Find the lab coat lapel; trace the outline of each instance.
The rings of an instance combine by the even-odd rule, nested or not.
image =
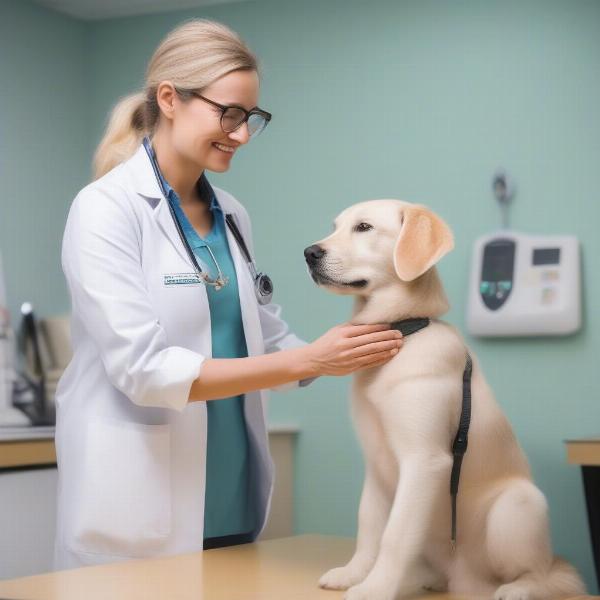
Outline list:
[[[131,181],[136,192],[145,198],[148,203],[153,207],[154,217],[160,228],[175,248],[178,253],[190,267],[190,272],[195,270],[179,235],[168,205],[168,200],[164,197],[150,160],[143,145],[141,143],[139,148],[131,158],[126,162],[126,166],[129,171]]]

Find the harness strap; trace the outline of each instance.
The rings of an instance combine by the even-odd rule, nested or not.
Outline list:
[[[458,430],[452,445],[453,462],[450,480],[451,507],[452,511],[451,536],[451,548],[456,549],[457,509],[457,498],[462,461],[468,445],[468,433],[471,417],[471,395],[472,359],[467,351],[466,358],[466,365],[463,372],[462,405]],[[405,336],[411,335],[430,324],[430,318],[415,318],[398,321],[391,323],[391,327],[398,330]]]
[[[468,445],[468,433],[471,416],[471,392],[472,360],[467,351],[466,360],[466,365],[463,374],[463,382],[462,405],[461,413],[458,430],[452,446],[452,450],[454,458],[451,474],[450,485],[450,489],[452,509],[451,542],[452,548],[455,549],[456,545],[456,533],[457,511],[456,505],[462,461]]]

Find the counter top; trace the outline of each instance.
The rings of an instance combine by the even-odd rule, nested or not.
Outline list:
[[[591,437],[576,439],[564,440],[567,448],[567,459],[570,464],[577,464],[583,466],[600,466],[600,437]]]
[[[344,592],[319,589],[317,582],[320,576],[330,568],[346,564],[354,550],[355,540],[350,538],[309,535],[303,535],[162,558],[129,561],[56,572],[0,582],[0,598],[19,600],[151,600],[279,600],[342,600]],[[456,596],[440,594],[425,594],[421,600],[459,600]]]
[[[54,443],[55,426],[40,426],[14,425],[8,426],[0,425],[0,470],[7,469],[39,467],[45,468],[56,464],[56,453]]]
[[[0,440],[0,471],[3,469],[12,469],[38,467],[46,468],[56,465],[57,460],[54,439],[24,439]]]

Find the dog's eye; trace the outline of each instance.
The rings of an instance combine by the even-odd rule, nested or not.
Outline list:
[[[360,232],[367,231],[373,228],[373,226],[367,223],[363,222],[362,222],[355,226],[354,230]]]

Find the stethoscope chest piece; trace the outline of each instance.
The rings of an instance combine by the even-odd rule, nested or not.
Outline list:
[[[268,275],[263,273],[259,273],[255,278],[255,291],[259,304],[264,305],[270,303],[272,299],[273,293],[273,284],[271,279]]]

